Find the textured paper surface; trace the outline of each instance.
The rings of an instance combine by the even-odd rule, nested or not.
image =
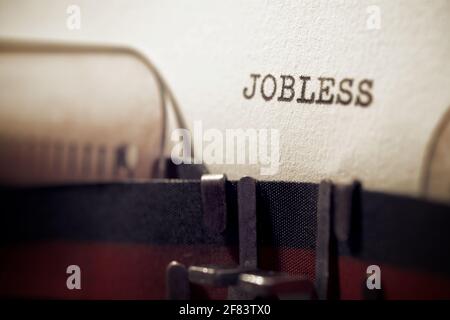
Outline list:
[[[204,1],[0,1],[0,37],[126,44],[138,48],[158,67],[176,96],[188,124],[202,119],[206,128],[276,128],[281,130],[281,166],[278,175],[261,177],[267,179],[299,180],[316,182],[323,178],[342,179],[357,177],[370,189],[416,195],[423,194],[423,179],[428,150],[434,134],[450,103],[450,2],[445,0],[354,1]],[[373,104],[368,108],[345,107],[336,105],[322,106],[243,99],[242,91],[251,73],[345,77],[374,79]],[[209,166],[213,172],[226,172],[231,179],[247,175],[258,176],[258,168],[243,165],[225,166]],[[77,3],[81,9],[81,30],[66,29],[66,7]],[[369,30],[366,26],[368,5],[378,5],[381,11],[381,30]],[[448,170],[440,178],[445,188],[449,188],[450,179]]]

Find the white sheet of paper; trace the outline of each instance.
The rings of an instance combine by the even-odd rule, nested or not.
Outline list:
[[[10,38],[121,44],[139,48],[159,69],[179,101],[182,113],[191,127],[196,120],[202,120],[205,128],[275,128],[281,130],[280,171],[274,176],[259,176],[258,166],[240,165],[209,165],[210,170],[215,173],[224,172],[232,179],[248,174],[264,179],[298,180],[317,182],[324,178],[339,180],[355,177],[361,179],[365,188],[412,195],[434,194],[441,199],[450,199],[450,172],[442,169],[448,168],[449,157],[445,156],[450,143],[440,142],[440,161],[448,163],[438,166],[438,191],[424,191],[424,173],[431,166],[428,154],[438,128],[450,105],[450,2],[445,0],[425,0],[329,1],[321,0],[293,1],[152,1],[18,1],[9,0],[0,2],[0,36]],[[251,73],[281,75],[365,79],[373,79],[373,103],[367,108],[336,105],[308,105],[294,102],[264,101],[260,96],[250,100],[243,98],[242,90],[248,85]],[[81,13],[81,29],[72,31],[66,27],[67,7],[71,4],[78,5]],[[372,4],[380,9],[380,29],[367,28]]]

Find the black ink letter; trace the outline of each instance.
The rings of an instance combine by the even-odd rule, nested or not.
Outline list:
[[[300,103],[306,103],[310,104],[314,102],[314,93],[312,93],[310,98],[309,99],[305,98],[306,88],[306,82],[312,79],[311,78],[311,77],[304,76],[300,76],[300,81],[301,79],[302,83],[301,97],[297,99],[297,102]]]
[[[372,102],[372,95],[370,89],[372,89],[373,84],[372,80],[365,79],[360,82],[358,87],[359,89],[360,95],[357,97],[355,105],[364,107],[369,106]],[[367,97],[365,102],[361,99],[360,99],[362,95]],[[364,88],[364,85],[367,85],[367,89]]]
[[[272,99],[274,96],[276,92],[276,80],[274,76],[270,74],[267,74],[263,79],[261,85],[261,94],[264,99],[264,100],[268,101]],[[267,79],[269,79],[270,78],[273,82],[273,90],[271,94],[270,95],[266,95],[264,91],[264,86]]]

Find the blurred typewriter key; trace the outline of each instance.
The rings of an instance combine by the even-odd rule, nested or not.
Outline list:
[[[166,272],[166,295],[168,300],[186,300],[190,299],[190,287],[188,277],[188,273],[186,267],[182,264],[176,261],[172,261],[167,267]]]
[[[238,285],[239,289],[248,294],[255,299],[259,298],[292,299],[300,299],[302,300],[315,299],[315,292],[313,283],[305,277],[299,276],[293,276],[283,273],[271,271],[258,271],[252,272],[242,273],[239,277]]]
[[[244,269],[237,267],[231,267],[208,265],[202,265],[200,266],[192,266],[188,268],[189,279],[192,283],[217,287],[225,287],[235,285],[239,279],[239,275],[244,272],[250,272],[250,269]]]

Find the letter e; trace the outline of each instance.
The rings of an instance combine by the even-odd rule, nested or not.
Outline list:
[[[367,7],[366,11],[368,15],[366,22],[366,28],[370,30],[379,30],[381,27],[381,10],[379,6],[376,5],[372,5]]]

